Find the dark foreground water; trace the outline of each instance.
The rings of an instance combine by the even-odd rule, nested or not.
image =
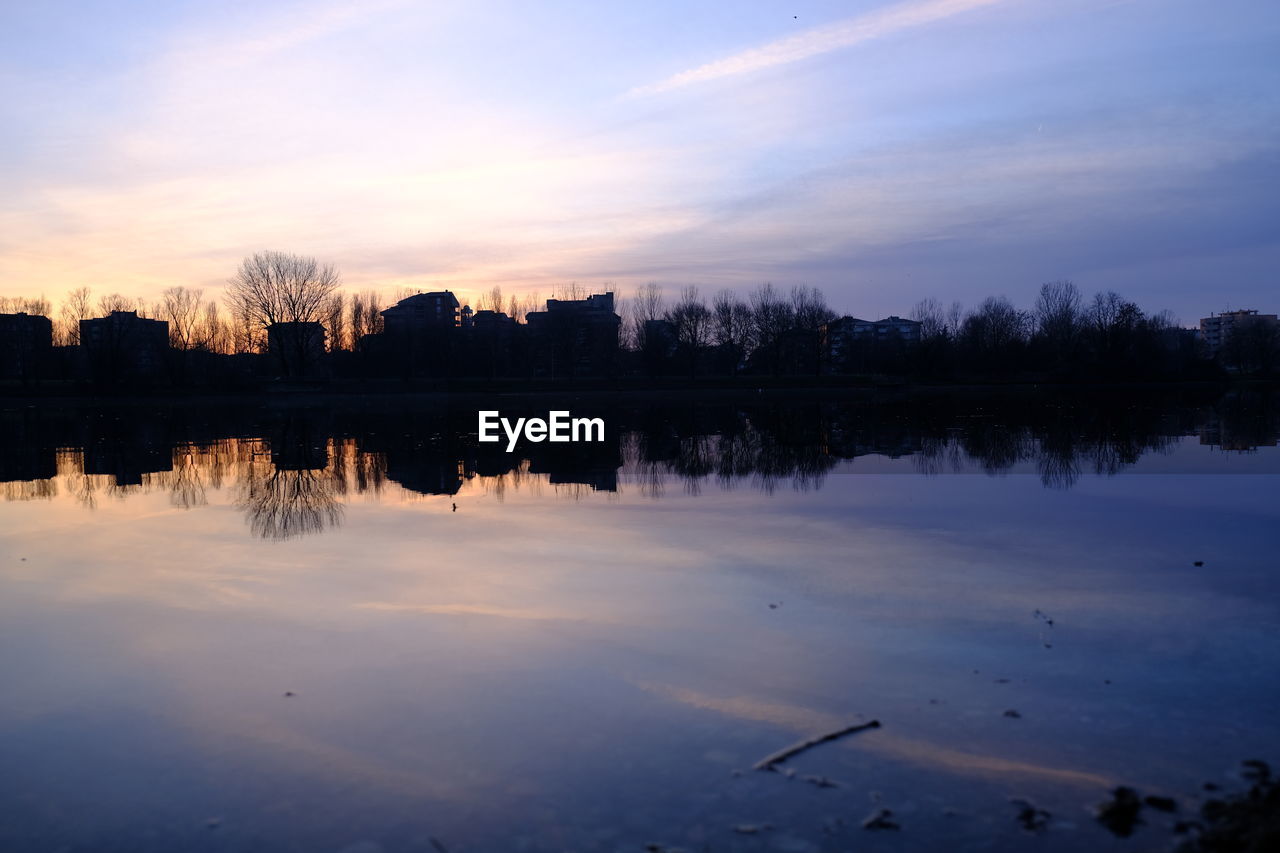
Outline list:
[[[1027,398],[825,403],[762,399],[675,405],[501,401],[504,415],[563,408],[607,418],[603,445],[476,445],[474,408],[394,399],[303,404],[13,408],[0,412],[0,851],[640,851],[646,849],[824,851],[1163,849],[1178,816],[1146,808],[1132,838],[1115,837],[1092,814],[1117,784],[1176,799],[1185,818],[1207,797],[1204,782],[1238,790],[1241,759],[1280,760],[1280,407],[1272,396]],[[793,742],[872,720],[883,725],[806,751],[767,773],[751,766]],[[895,828],[862,828],[884,808]]]

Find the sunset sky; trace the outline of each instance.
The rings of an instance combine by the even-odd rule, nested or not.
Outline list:
[[[60,296],[73,286],[150,297],[174,283],[219,290],[245,254],[265,248],[311,254],[338,265],[349,288],[453,289],[468,297],[499,283],[508,292],[549,292],[563,281],[627,292],[650,280],[670,288],[816,284],[839,311],[864,316],[905,313],[924,296],[972,303],[995,292],[1028,306],[1040,282],[1070,277],[1084,290],[1115,289],[1152,310],[1169,308],[1185,322],[1228,307],[1280,308],[1280,5],[1264,0],[850,0],[846,2],[204,2],[65,2],[5,3],[0,18],[0,296]]]

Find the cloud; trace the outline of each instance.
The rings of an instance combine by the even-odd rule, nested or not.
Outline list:
[[[654,95],[696,84],[787,64],[887,36],[897,32],[933,23],[976,9],[1003,3],[1007,0],[925,0],[925,2],[908,2],[816,28],[723,58],[674,75],[656,83],[632,89],[628,94],[632,96]]]

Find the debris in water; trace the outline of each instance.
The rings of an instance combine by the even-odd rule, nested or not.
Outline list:
[[[994,679],[994,683],[1003,684],[1009,683],[1010,679],[1005,678]]]
[[[286,691],[283,695],[287,698],[296,696],[296,694],[292,691]]]
[[[1036,609],[1033,614],[1034,618],[1041,620],[1049,627],[1054,627],[1054,620],[1044,612],[1038,609]]]
[[[1049,811],[1038,808],[1028,800],[1020,799],[1014,799],[1010,802],[1019,809],[1016,819],[1025,831],[1036,833],[1040,833],[1047,830],[1051,816]]]
[[[212,830],[217,829],[221,824],[223,820],[219,817],[213,817],[206,820],[205,824],[208,829]]]
[[[1112,799],[1099,805],[1097,809],[1097,821],[1118,837],[1125,838],[1131,836],[1138,825],[1143,823],[1140,816],[1142,802],[1135,790],[1124,785],[1113,789]]]
[[[429,842],[438,853],[448,853],[448,851],[444,844],[434,837],[429,837]]]
[[[822,776],[807,775],[800,777],[803,781],[821,788],[832,788],[839,787],[838,783],[826,777]]]
[[[892,811],[888,809],[880,809],[866,818],[862,823],[862,827],[867,830],[877,831],[880,830],[899,830],[900,826],[892,819],[893,815]]]
[[[877,720],[873,720],[867,723],[855,725],[824,735],[802,741],[770,755],[755,764],[752,769],[759,770],[777,770],[776,765],[798,754],[821,744],[866,730],[879,728],[882,724]]]
[[[1003,712],[1004,717],[1016,719],[1019,719],[1023,716],[1017,710],[1013,709],[1009,709]]]
[[[1195,822],[1190,825],[1202,832],[1180,849],[1193,853],[1234,853],[1238,851],[1276,850],[1276,840],[1280,838],[1280,782],[1272,776],[1270,767],[1260,760],[1245,761],[1244,775],[1253,781],[1250,790],[1221,799],[1205,801],[1201,809],[1202,822]]]
[[[1198,560],[1193,562],[1194,567],[1203,567],[1204,565],[1204,561],[1202,560]]]
[[[752,835],[767,831],[773,828],[768,824],[738,824],[733,827],[733,831],[740,834]]]

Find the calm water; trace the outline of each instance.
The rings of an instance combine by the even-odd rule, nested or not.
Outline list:
[[[0,412],[0,850],[159,851],[644,850],[647,844],[690,850],[1117,850],[1166,844],[1171,818],[1149,810],[1134,839],[1117,840],[1090,813],[1120,783],[1197,808],[1206,780],[1235,789],[1241,759],[1280,759],[1280,475],[1280,402],[1265,395],[1198,398],[1025,399],[824,404],[760,400],[675,406],[566,403],[577,414],[604,416],[610,428],[604,445],[476,445],[474,408],[389,400],[321,406],[13,408]],[[883,727],[808,750],[771,774],[750,767],[789,743],[875,718]],[[1053,815],[1034,840],[1017,822],[1019,798]],[[901,829],[868,831],[860,824],[883,807]],[[505,415],[567,406],[499,404]]]

